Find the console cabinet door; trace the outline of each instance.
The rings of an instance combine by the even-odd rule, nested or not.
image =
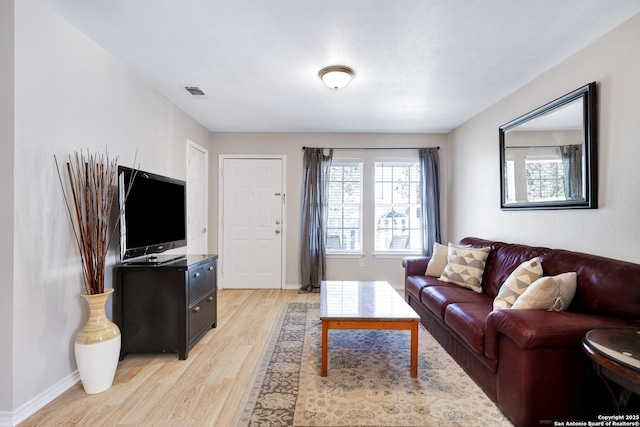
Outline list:
[[[196,268],[190,269],[188,271],[189,305],[193,303],[208,293],[215,289],[216,285],[215,275],[215,262],[207,262],[197,266]]]
[[[198,301],[189,308],[189,318],[188,322],[189,326],[189,345],[192,345],[211,328],[216,326],[216,314],[217,304],[215,290]]]
[[[123,285],[120,290],[123,303],[121,329],[123,352],[185,352],[184,338],[186,329],[186,321],[183,314],[185,304],[184,273],[177,271],[170,271],[164,272],[148,270],[131,270],[123,272]]]

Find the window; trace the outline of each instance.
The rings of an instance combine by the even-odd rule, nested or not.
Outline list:
[[[328,213],[327,242],[327,251],[332,252],[362,252],[361,228],[362,220],[362,161],[337,161],[333,160],[331,168],[329,182]]]
[[[564,169],[562,161],[558,159],[546,160],[534,160],[526,159],[527,195],[528,201],[542,201],[565,200]]]
[[[505,188],[505,195],[504,195],[506,203],[516,203],[515,179],[515,160],[506,160],[505,175],[505,179],[506,183]]]
[[[421,251],[420,175],[418,162],[375,162],[375,243],[374,248],[376,252],[385,251]]]

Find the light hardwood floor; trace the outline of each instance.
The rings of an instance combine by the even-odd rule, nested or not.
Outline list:
[[[113,386],[105,392],[94,395],[85,395],[80,382],[23,422],[19,427],[44,426],[170,426],[182,427],[209,426],[223,427],[230,426],[251,378],[261,352],[283,302],[288,301],[319,301],[319,294],[300,294],[295,290],[218,290],[218,327],[211,330],[190,350],[187,360],[179,361],[177,354],[129,354],[119,363]]]

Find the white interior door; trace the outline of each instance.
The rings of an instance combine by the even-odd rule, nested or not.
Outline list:
[[[207,254],[207,220],[208,188],[207,184],[208,176],[208,150],[188,140],[187,149],[187,236],[188,252],[192,254]]]
[[[284,195],[283,190],[283,159],[277,158],[256,159],[252,158],[225,158],[222,162],[222,244],[221,263],[222,287],[227,288],[282,288],[282,256],[283,214]]]

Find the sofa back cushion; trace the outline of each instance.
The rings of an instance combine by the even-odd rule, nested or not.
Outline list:
[[[501,286],[515,268],[523,262],[537,256],[541,258],[544,276],[553,276],[568,272],[577,272],[577,290],[568,311],[607,315],[640,323],[640,264],[636,264],[589,254],[564,250],[515,244],[510,244],[471,237],[460,240],[460,245],[469,244],[473,247],[491,246],[492,250],[487,258],[483,278],[483,292],[492,298],[496,296]]]
[[[575,271],[578,275],[576,293],[568,311],[607,315],[640,323],[640,265],[628,262],[582,253],[563,250],[554,250],[542,257],[542,264],[545,275],[556,275],[561,273]]]
[[[483,292],[494,299],[498,293],[501,286],[513,271],[522,263],[536,257],[542,257],[553,250],[543,247],[535,247],[517,244],[511,244],[500,242],[495,242],[478,238],[468,237],[460,240],[460,245],[465,245],[469,244],[475,248],[490,246],[491,250],[487,258],[484,271],[482,283]],[[542,265],[546,275],[545,265],[543,261]]]

